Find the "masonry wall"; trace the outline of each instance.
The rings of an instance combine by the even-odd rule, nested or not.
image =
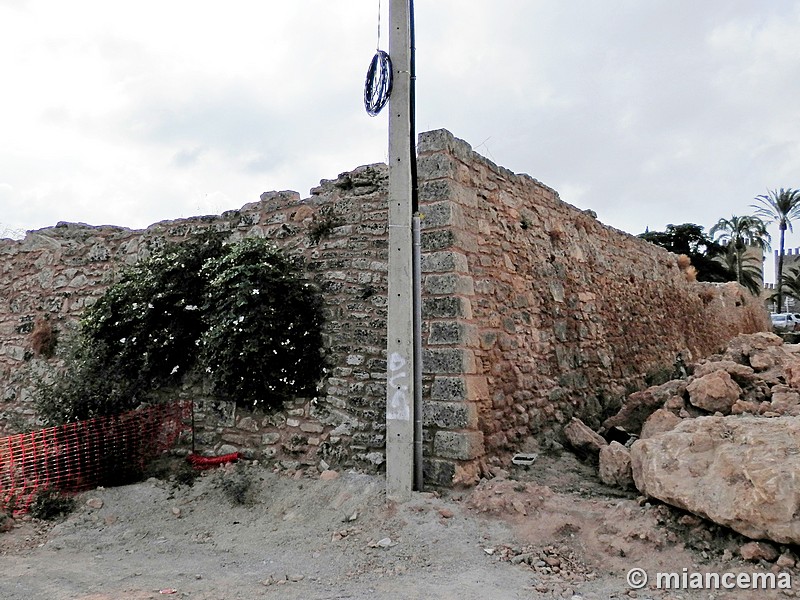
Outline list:
[[[626,392],[645,386],[644,375],[670,369],[679,350],[698,356],[709,354],[738,333],[768,329],[765,310],[734,284],[719,286],[690,282],[672,254],[598,222],[592,215],[561,202],[556,192],[526,175],[515,175],[473,152],[467,143],[442,130],[420,135],[418,168],[423,229],[424,450],[426,480],[442,485],[472,484],[490,459],[505,461],[530,436],[556,432],[574,414],[593,425],[618,405]],[[167,240],[178,241],[210,227],[229,232],[232,240],[247,236],[263,236],[306,259],[307,275],[323,292],[326,320],[324,340],[331,367],[316,398],[297,398],[278,414],[252,413],[218,401],[196,385],[187,384],[177,395],[196,400],[198,450],[221,453],[235,450],[294,469],[334,467],[380,470],[384,459],[385,432],[386,238],[386,166],[369,165],[320,184],[305,200],[293,192],[267,192],[256,202],[221,215],[161,222],[144,230],[65,224],[29,233],[23,241],[0,240],[0,435],[36,426],[30,391],[32,378],[46,375],[59,358],[46,360],[34,354],[30,335],[37,322],[47,319],[63,337],[68,335],[83,308],[99,296],[124,268]]]
[[[443,130],[423,135],[419,147],[419,171],[425,175],[420,194],[426,201],[426,235],[439,241],[436,251],[426,255],[426,312],[430,329],[425,368],[436,372],[430,400],[439,412],[450,402],[461,403],[461,430],[428,431],[431,472],[442,480],[470,481],[479,473],[481,456],[506,457],[519,449],[526,437],[563,426],[574,415],[593,425],[599,425],[602,417],[617,409],[626,393],[645,386],[645,376],[671,371],[677,354],[697,358],[714,352],[737,333],[765,330],[769,327],[762,304],[736,284],[715,285],[694,282],[678,265],[676,256],[635,237],[601,224],[590,211],[581,211],[559,200],[557,192],[526,175],[516,175],[473,152],[468,144]]]
[[[223,453],[240,449],[248,457],[280,460],[286,469],[316,468],[323,461],[331,467],[381,468],[384,458],[386,274],[386,165],[363,166],[332,181],[323,181],[304,201],[294,192],[264,193],[259,201],[220,215],[161,222],[143,230],[66,223],[29,233],[23,241],[0,240],[0,436],[36,426],[31,388],[33,379],[49,374],[59,359],[45,360],[34,355],[30,335],[37,322],[47,318],[62,339],[72,332],[83,308],[100,296],[125,265],[131,265],[167,240],[179,241],[209,228],[230,232],[231,241],[250,235],[268,238],[287,251],[305,257],[308,278],[317,284],[323,295],[325,320],[324,339],[330,369],[317,398],[296,398],[284,411],[270,415],[238,409],[232,403],[218,402],[198,385],[187,384],[178,395],[196,401],[196,441],[199,451]]]

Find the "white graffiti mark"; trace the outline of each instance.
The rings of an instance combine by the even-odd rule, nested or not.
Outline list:
[[[408,376],[405,370],[400,371],[405,367],[407,362],[399,353],[395,352],[390,355],[388,363],[388,391],[387,419],[408,421],[411,420],[411,415],[410,404],[408,398]]]
[[[389,366],[388,364],[390,372],[395,372],[400,369],[404,367],[406,363],[405,359],[404,359],[399,353],[395,352],[390,355]]]

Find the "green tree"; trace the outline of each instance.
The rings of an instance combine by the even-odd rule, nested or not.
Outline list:
[[[756,216],[762,218],[768,222],[774,222],[778,224],[780,234],[778,266],[776,276],[777,298],[778,308],[782,307],[783,299],[782,289],[783,285],[784,241],[786,230],[792,231],[792,220],[800,216],[800,190],[782,188],[778,190],[769,190],[767,195],[760,195],[755,198],[757,203],[750,206],[756,209]]]
[[[726,260],[735,272],[735,280],[745,286],[745,252],[749,246],[755,247],[762,250],[769,249],[770,237],[765,224],[761,219],[755,216],[738,216],[734,215],[728,219],[722,218],[709,231],[710,235],[715,236],[718,242],[726,246],[729,256]]]
[[[690,223],[678,225],[668,224],[664,232],[647,231],[637,237],[662,247],[675,254],[688,256],[697,272],[698,281],[719,282],[725,282],[735,279],[735,274],[719,259],[725,255],[726,248],[715,241],[704,232],[702,226]]]
[[[763,287],[763,275],[762,268],[763,262],[755,257],[744,254],[740,256],[735,253],[732,248],[728,248],[726,252],[721,257],[724,263],[726,270],[732,274],[731,280],[736,280],[747,289],[752,295],[757,296],[761,294]]]

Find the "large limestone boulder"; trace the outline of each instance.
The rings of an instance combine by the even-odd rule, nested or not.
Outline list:
[[[632,473],[637,488],[644,494],[689,511],[755,539],[767,538],[780,543],[800,543],[800,464],[800,417],[767,418],[750,416],[717,416],[683,420],[675,429],[650,438],[636,441],[631,448]]]
[[[631,473],[631,461],[629,449],[616,441],[612,441],[609,445],[603,447],[599,453],[599,475],[601,480],[608,485],[623,488],[632,488],[634,484]]]
[[[730,414],[733,405],[739,398],[742,393],[742,389],[731,377],[727,371],[721,369],[698,378],[689,383],[686,389],[689,395],[689,401],[694,406],[713,413],[718,412],[725,414]]]
[[[643,426],[641,431],[640,438],[645,439],[673,429],[683,420],[668,409],[662,408],[654,412],[647,420]]]
[[[581,453],[588,456],[597,457],[600,451],[607,443],[605,439],[591,429],[579,418],[573,417],[563,431],[568,443],[576,450]]]

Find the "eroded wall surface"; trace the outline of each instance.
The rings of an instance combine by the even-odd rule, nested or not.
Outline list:
[[[513,174],[473,152],[469,145],[443,130],[420,135],[418,170],[423,221],[424,437],[426,479],[439,484],[473,483],[490,456],[504,460],[530,436],[557,430],[575,414],[592,425],[618,406],[627,391],[644,387],[646,374],[670,370],[678,352],[689,352],[696,358],[713,352],[736,334],[769,328],[764,308],[735,284],[715,285],[691,282],[677,264],[677,256],[598,222],[593,215],[561,202],[556,192],[528,176]],[[308,277],[323,291],[326,312],[325,341],[331,367],[317,398],[298,398],[278,414],[266,415],[234,408],[187,384],[179,395],[197,400],[197,442],[201,449],[218,452],[241,450],[248,456],[273,459],[291,468],[330,466],[380,469],[384,459],[386,272],[386,166],[369,165],[320,184],[306,200],[293,192],[266,192],[259,201],[222,215],[160,222],[144,230],[65,224],[29,233],[23,241],[0,240],[0,435],[31,426],[35,419],[30,392],[32,378],[47,373],[46,365],[58,361],[35,356],[30,335],[38,320],[47,319],[62,336],[67,335],[84,307],[102,293],[125,265],[132,264],[166,239],[176,241],[210,227],[230,232],[231,239],[259,235],[306,259]]]
[[[429,235],[441,238],[441,247],[426,257],[428,271],[445,270],[452,285],[425,299],[430,330],[427,356],[435,366],[448,361],[452,372],[437,374],[431,393],[433,399],[463,401],[471,418],[464,430],[429,433],[433,471],[442,479],[471,480],[481,455],[505,456],[518,449],[528,435],[559,427],[575,415],[596,426],[604,415],[616,409],[627,392],[644,387],[645,377],[671,371],[678,353],[696,358],[712,353],[736,334],[769,329],[763,305],[736,284],[717,285],[694,282],[678,267],[676,255],[599,222],[590,211],[582,211],[559,200],[558,193],[527,175],[517,175],[492,163],[445,130],[424,134],[418,147],[420,173],[426,174],[420,191],[427,204]],[[440,462],[436,458],[457,456],[459,461]],[[448,356],[437,344],[447,342]]]

